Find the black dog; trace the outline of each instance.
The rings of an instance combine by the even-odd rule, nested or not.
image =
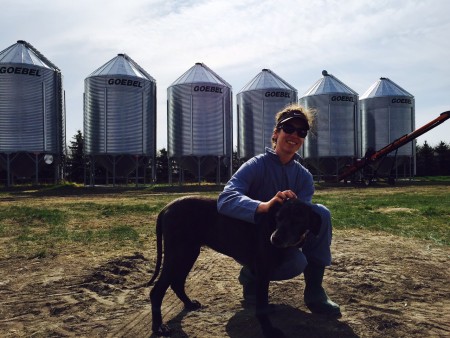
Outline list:
[[[154,274],[147,285],[151,285],[157,277],[161,268],[162,256],[162,241],[164,237],[164,262],[161,274],[150,293],[152,308],[152,332],[159,336],[170,336],[170,329],[162,323],[161,306],[163,298],[169,285],[184,304],[186,310],[195,310],[201,307],[200,302],[190,299],[185,292],[185,281],[200,252],[201,246],[205,245],[217,251],[233,258],[250,268],[255,274],[257,282],[256,291],[256,315],[265,336],[282,336],[281,332],[272,326],[268,318],[268,291],[271,272],[281,260],[284,248],[295,246],[300,247],[309,231],[317,235],[320,229],[321,220],[319,215],[312,211],[311,206],[296,199],[288,200],[269,212],[262,222],[255,224],[242,221],[222,215],[217,212],[217,200],[198,197],[186,197],[177,199],[170,203],[159,213],[156,226],[157,240],[157,260]]]

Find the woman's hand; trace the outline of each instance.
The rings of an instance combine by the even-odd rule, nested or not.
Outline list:
[[[270,200],[267,202],[261,202],[258,206],[257,210],[255,211],[258,213],[264,213],[269,211],[271,207],[278,203],[282,204],[286,199],[297,198],[296,194],[293,191],[289,190],[284,190],[286,191],[281,191],[277,192],[275,196]]]

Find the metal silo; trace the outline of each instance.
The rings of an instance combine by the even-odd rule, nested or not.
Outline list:
[[[249,82],[237,95],[238,141],[238,158],[247,159],[259,154],[264,153],[266,147],[271,147],[271,140],[275,123],[275,115],[286,106],[293,103],[297,103],[298,98],[296,89],[281,78],[269,69],[262,69],[262,71]]]
[[[331,74],[324,70],[321,77],[304,95],[299,101],[301,105],[317,110],[312,132],[308,136],[305,140],[304,149],[304,157],[307,164],[316,170],[316,175],[337,176],[343,167],[348,164],[352,163],[357,154],[357,116],[358,94]]]
[[[412,132],[415,128],[415,103],[414,96],[387,78],[381,77],[361,96],[360,101],[361,146],[360,153],[361,158],[369,152],[379,150],[391,143],[400,137]],[[399,167],[403,166],[403,176],[412,175],[414,171],[415,164],[415,142],[411,142],[399,148],[396,152],[388,154],[380,163],[376,163],[373,168],[380,174],[385,175],[391,175],[391,170],[396,169],[397,172],[395,176],[399,175],[398,171]]]
[[[176,161],[181,168],[189,170],[200,180],[201,176],[211,172],[216,166],[218,174],[217,179],[220,180],[220,162],[223,161],[228,167],[231,173],[232,143],[232,87],[203,63],[197,63],[187,71],[168,87],[167,91],[168,103],[168,158]]]
[[[117,56],[89,75],[85,80],[84,107],[84,122],[85,152],[91,159],[91,163],[98,163],[107,170],[107,177],[111,173],[114,184],[116,176],[127,177],[134,170],[137,184],[139,168],[145,168],[151,161],[154,176],[154,167],[156,152],[156,81],[141,67],[126,54],[118,54]],[[91,166],[91,177],[94,170]]]
[[[0,166],[7,171],[7,185],[11,183],[12,178],[34,178],[37,184],[44,171],[48,172],[51,166],[52,177],[56,181],[62,176],[61,159],[65,152],[65,113],[61,71],[28,42],[21,40],[0,52]]]

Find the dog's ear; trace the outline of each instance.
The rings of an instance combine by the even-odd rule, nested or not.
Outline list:
[[[310,218],[311,222],[310,224],[312,233],[316,236],[319,234],[321,226],[322,220],[320,215],[312,210],[310,212]]]

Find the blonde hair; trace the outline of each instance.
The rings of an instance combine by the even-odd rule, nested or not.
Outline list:
[[[310,129],[312,128],[314,120],[315,114],[315,110],[313,109],[304,107],[298,104],[293,103],[287,106],[277,113],[275,117],[275,126],[273,131],[272,140],[272,145],[273,149],[275,149],[277,140],[275,137],[275,133],[280,129],[279,122],[282,121],[285,116],[290,113],[294,111],[296,112],[300,112],[305,118],[308,124]]]

